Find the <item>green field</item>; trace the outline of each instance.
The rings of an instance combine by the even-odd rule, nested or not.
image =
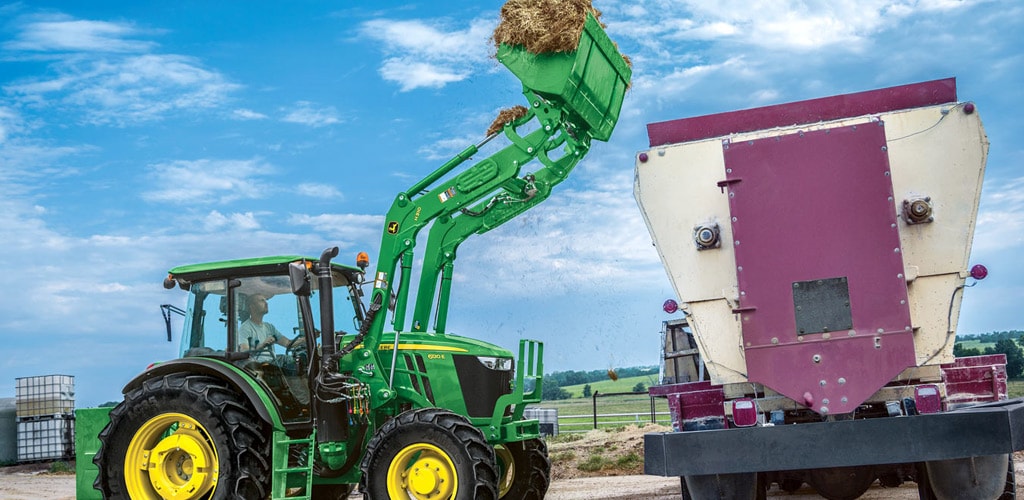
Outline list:
[[[632,392],[633,388],[639,383],[643,383],[646,388],[657,384],[658,374],[650,374],[631,377],[621,378],[615,381],[608,379],[589,383],[592,392],[597,391],[604,393]],[[561,387],[571,394],[573,398],[578,398],[582,397],[583,389],[586,384],[579,384]]]
[[[972,339],[970,340],[959,340],[955,343],[960,345],[966,349],[975,348],[983,352],[985,348],[990,347],[995,347],[995,342],[982,342],[976,339]]]

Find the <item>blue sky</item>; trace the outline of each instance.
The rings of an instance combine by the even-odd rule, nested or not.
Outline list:
[[[14,396],[14,378],[55,373],[76,375],[79,407],[120,398],[120,387],[150,362],[174,357],[178,345],[166,342],[159,304],[185,305],[183,293],[161,288],[167,269],[179,264],[271,254],[313,253],[338,244],[346,261],[363,249],[375,257],[384,214],[394,196],[468,145],[479,141],[499,109],[524,103],[517,80],[492,58],[489,40],[502,2],[66,2],[41,0],[0,4],[0,317],[0,396]],[[750,0],[596,1],[611,36],[634,62],[634,81],[611,141],[598,144],[546,203],[499,229],[467,242],[460,251],[449,331],[512,347],[523,337],[546,341],[546,371],[657,364],[662,301],[673,295],[632,196],[633,156],[647,145],[646,123],[955,76],[961,99],[976,102],[992,143],[972,261],[987,264],[991,277],[966,292],[960,334],[1024,328],[1018,314],[1024,279],[1019,261],[1024,244],[1024,146],[1018,136],[1024,128],[1024,4],[1013,0],[810,0],[786,2]]]

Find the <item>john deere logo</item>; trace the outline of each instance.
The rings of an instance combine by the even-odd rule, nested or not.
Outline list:
[[[392,221],[387,224],[387,232],[390,234],[395,234],[398,232],[399,228],[399,223],[396,221]]]

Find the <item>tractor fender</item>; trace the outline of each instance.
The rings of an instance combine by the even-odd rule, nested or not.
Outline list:
[[[270,396],[262,389],[255,385],[253,380],[231,364],[214,359],[195,357],[172,360],[152,365],[148,369],[136,376],[123,387],[122,395],[140,386],[148,380],[161,377],[171,373],[177,373],[184,372],[207,375],[226,381],[234,389],[245,396],[255,409],[260,418],[276,428],[282,427],[282,423]]]

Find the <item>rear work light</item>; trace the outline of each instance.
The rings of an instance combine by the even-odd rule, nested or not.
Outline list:
[[[748,427],[756,425],[757,421],[757,410],[753,400],[748,398],[743,398],[732,401],[732,407],[733,423],[738,427]]]

